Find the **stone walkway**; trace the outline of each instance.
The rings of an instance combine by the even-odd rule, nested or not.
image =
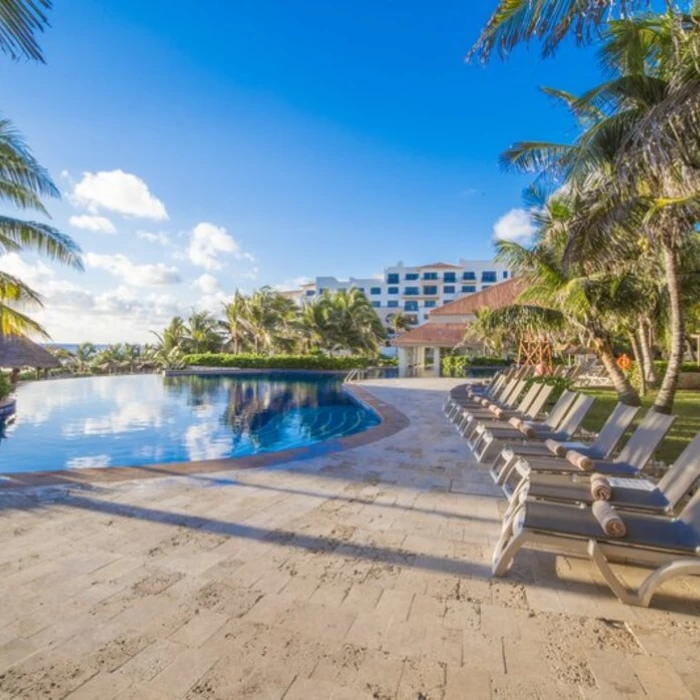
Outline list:
[[[63,489],[27,490],[0,494],[0,698],[70,698],[134,700],[276,698],[295,700],[364,698],[430,700],[445,698],[594,698],[639,697],[673,699],[700,697],[700,579],[686,579],[667,585],[648,610],[625,607],[614,598],[588,563],[523,551],[506,579],[490,580],[489,560],[504,504],[485,471],[471,463],[468,451],[440,411],[451,380],[368,381],[365,387],[409,416],[410,427],[379,442],[336,454],[270,468]],[[632,581],[640,573],[631,567],[625,574]]]

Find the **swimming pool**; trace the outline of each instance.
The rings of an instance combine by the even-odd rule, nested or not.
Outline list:
[[[339,379],[330,375],[282,374],[271,373],[228,376],[186,376],[165,378],[159,375],[113,376],[63,379],[25,384],[17,389],[17,412],[15,422],[6,426],[0,439],[0,473],[14,473],[95,467],[130,466],[227,458],[297,448],[359,432],[380,423],[379,416],[344,390]]]

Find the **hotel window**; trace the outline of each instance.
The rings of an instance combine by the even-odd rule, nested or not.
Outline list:
[[[414,281],[419,279],[419,274],[417,273],[407,273],[405,277],[406,281]]]
[[[389,294],[398,294],[399,292],[399,287],[388,287],[387,292]]]
[[[387,306],[390,308],[398,308],[399,304],[398,300],[389,300]]]
[[[358,291],[364,294],[365,290],[365,288],[363,287],[357,287]]]
[[[381,306],[381,302],[377,301],[372,301],[371,304],[373,308],[380,308]]]
[[[322,294],[327,291],[327,288],[319,288],[319,294]]]
[[[433,308],[437,305],[436,304],[435,300],[426,300],[424,304],[424,307],[427,308]]]
[[[462,285],[462,293],[475,293],[476,291],[476,286],[474,285]]]
[[[468,281],[476,281],[476,276],[475,272],[473,272],[465,271],[462,276],[462,279]]]
[[[406,287],[404,293],[411,296],[419,295],[420,292],[419,287]]]
[[[426,295],[435,295],[439,292],[437,286],[433,285],[428,285],[430,286],[424,286],[423,289],[423,294]]]
[[[382,291],[381,288],[382,287],[372,287],[370,290],[371,295],[380,295]]]
[[[407,316],[408,323],[412,325],[416,325],[418,322],[418,316],[413,314]]]
[[[443,276],[444,283],[445,282],[455,282],[456,280],[456,273],[454,272],[445,272]]]
[[[306,289],[305,295],[308,297],[314,296],[315,292],[315,290],[311,289],[307,290]]]
[[[418,311],[418,302],[416,301],[406,301],[404,305],[404,310],[407,311]]]
[[[426,280],[437,280],[438,278],[438,273],[436,272],[425,272],[423,275],[423,279]]]
[[[447,294],[454,294],[455,292],[455,286],[453,285],[449,285],[444,286],[444,293]]]
[[[483,271],[482,274],[481,281],[484,283],[494,283],[497,281],[496,272],[494,271]]]
[[[503,271],[502,275],[503,277],[503,279],[508,279],[508,275],[509,275],[508,271]]]
[[[398,273],[391,273],[387,275],[387,283],[390,284],[398,284],[400,280],[400,277]]]

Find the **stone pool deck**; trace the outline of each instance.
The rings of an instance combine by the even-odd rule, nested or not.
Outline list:
[[[371,381],[361,386],[409,417],[411,425],[386,438],[341,452],[263,468],[62,487],[27,488],[0,492],[0,698],[195,699],[283,698],[289,700],[373,698],[427,700],[446,698],[700,698],[700,579],[682,579],[663,587],[650,610],[622,606],[587,562],[523,551],[507,579],[490,580],[489,560],[504,504],[485,471],[471,462],[467,448],[442,415],[441,405],[452,379]],[[639,571],[629,567],[624,576],[635,581]]]

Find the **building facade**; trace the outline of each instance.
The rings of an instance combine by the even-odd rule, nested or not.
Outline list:
[[[511,274],[507,267],[492,260],[460,260],[458,264],[438,263],[416,266],[406,266],[401,262],[386,268],[382,277],[338,279],[334,277],[320,277],[296,290],[284,293],[300,304],[307,303],[319,297],[325,290],[334,291],[356,287],[365,294],[384,324],[389,325],[392,314],[399,312],[407,316],[411,326],[417,326],[427,321],[432,311],[459,298],[481,291],[511,278]]]

